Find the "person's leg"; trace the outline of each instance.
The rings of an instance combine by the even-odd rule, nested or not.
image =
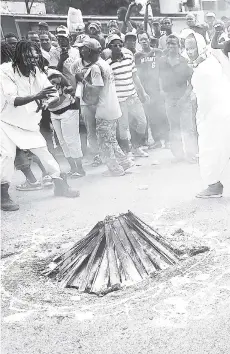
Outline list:
[[[203,198],[218,197],[222,196],[223,190],[223,186],[220,181],[223,173],[226,167],[229,162],[230,154],[230,117],[221,117],[221,113],[217,120],[216,115],[211,117],[204,117],[204,121],[198,125],[199,140],[198,138],[199,146],[199,161],[201,177],[203,181],[205,186],[209,187],[197,195],[198,198]]]
[[[183,145],[186,157],[189,162],[193,162],[194,164],[197,160],[196,156],[198,152],[197,137],[193,118],[192,105],[190,98],[186,100],[182,100],[179,105],[180,113],[180,122],[181,130]]]
[[[98,155],[99,154],[99,150],[97,138],[96,129],[96,121],[95,117],[96,111],[96,106],[82,106],[81,108],[81,112],[86,125],[88,142],[89,142],[89,146],[91,150],[94,155]]]
[[[146,133],[147,121],[143,106],[139,98],[137,97],[132,97],[127,100],[128,109],[129,115],[129,123],[135,131],[135,134],[132,139],[133,151],[134,156],[141,157],[148,157],[148,154],[141,149],[140,148],[142,145],[145,134]]]
[[[79,177],[84,176],[85,172],[82,165],[82,156],[83,156],[81,148],[81,143],[79,129],[79,112],[76,110],[69,110],[63,114],[61,121],[62,134],[69,151],[70,156],[75,162],[77,167],[75,175]]]
[[[160,94],[156,92],[156,93],[155,97],[152,97],[150,104],[145,105],[147,106],[146,113],[148,117],[151,134],[154,140],[154,146],[157,147],[162,147],[162,141],[168,142],[169,127],[166,115],[164,102]]]
[[[165,102],[166,112],[169,124],[170,130],[170,148],[172,153],[176,159],[180,160],[184,159],[184,155],[180,125],[180,115],[181,111],[178,107],[178,100],[169,98],[166,98]]]
[[[0,159],[1,167],[1,209],[5,211],[15,211],[19,209],[19,206],[11,200],[8,191],[13,175],[14,171],[14,162],[16,154],[16,147],[12,140],[11,140],[5,133],[1,128],[1,137],[0,141],[1,147]]]
[[[52,117],[52,123],[57,136],[61,147],[65,157],[67,160],[70,166],[70,172],[71,174],[76,172],[76,165],[75,161],[70,155],[69,149],[63,136],[62,125],[62,119],[54,119],[53,114]]]
[[[79,196],[79,192],[77,191],[71,190],[66,181],[65,175],[60,173],[60,169],[58,164],[48,150],[46,146],[45,147],[35,148],[29,150],[39,158],[49,174],[52,178],[54,183],[55,190],[54,188],[54,194],[57,196],[63,196],[71,198],[74,198]]]
[[[125,174],[124,170],[119,164],[116,158],[115,153],[115,145],[117,144],[117,150],[119,147],[117,142],[116,139],[116,121],[111,121],[103,119],[97,119],[97,134],[99,146],[102,155],[104,159],[110,173],[115,176],[120,176]],[[125,156],[122,152],[120,149],[120,154]]]
[[[87,131],[85,123],[81,112],[81,108],[79,108],[79,128],[81,143],[81,147],[83,155],[84,157],[87,153]]]
[[[22,191],[28,191],[41,190],[42,188],[42,184],[38,181],[37,180],[32,171],[30,165],[31,165],[32,155],[29,151],[22,150],[18,148],[17,147],[16,154],[16,155],[14,163],[16,169],[21,171],[24,175],[26,179],[24,183],[21,184],[16,186],[16,189]]]
[[[126,101],[122,102],[120,102],[120,107],[122,112],[122,116],[118,119],[117,126],[118,133],[119,137],[119,144],[123,152],[128,153],[126,154],[130,153],[129,131],[129,126],[128,109]]]

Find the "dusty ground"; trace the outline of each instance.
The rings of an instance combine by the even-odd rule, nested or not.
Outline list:
[[[202,188],[198,166],[185,164],[170,164],[170,151],[161,150],[151,153],[151,158],[137,161],[142,167],[135,167],[130,174],[120,178],[105,178],[100,175],[104,168],[90,169],[86,178],[70,183],[81,190],[81,198],[73,200],[52,197],[52,191],[16,192],[12,188],[12,194],[20,203],[20,211],[13,213],[2,213],[2,352],[6,354],[108,354],[186,354],[226,354],[230,352],[230,188],[229,180],[230,170],[226,171],[224,182],[226,186],[223,199],[217,200],[196,200],[193,195]],[[114,214],[127,211],[129,209],[158,229],[177,246],[208,245],[211,251],[186,260],[175,268],[171,268],[140,284],[102,297],[80,294],[75,289],[62,289],[55,283],[40,276],[40,270],[49,256],[63,251],[86,234],[98,220],[102,220],[107,214]],[[18,172],[15,177],[15,183],[23,179]],[[159,159],[160,165],[153,165],[155,159]],[[146,190],[142,189],[142,185],[149,186]],[[178,229],[184,230],[172,235]]]

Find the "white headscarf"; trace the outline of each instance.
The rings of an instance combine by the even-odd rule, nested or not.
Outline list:
[[[191,63],[194,66],[192,67],[197,67],[202,61],[206,59],[209,53],[209,50],[207,45],[205,41],[203,36],[191,30],[190,34],[185,38],[185,40],[189,37],[191,36],[191,38],[193,37],[196,41],[199,55],[197,59]],[[185,50],[184,56],[190,61],[189,56],[188,58],[187,54]]]

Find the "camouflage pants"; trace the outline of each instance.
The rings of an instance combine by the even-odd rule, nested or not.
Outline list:
[[[96,129],[98,142],[101,155],[110,171],[114,171],[120,168],[119,163],[122,162],[126,162],[127,158],[119,146],[116,137],[116,132],[117,120],[113,120],[97,119],[96,122]]]

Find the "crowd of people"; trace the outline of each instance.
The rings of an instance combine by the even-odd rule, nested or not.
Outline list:
[[[143,24],[138,24],[130,19],[133,3],[127,8],[119,8],[117,21],[109,21],[107,34],[102,33],[101,23],[97,21],[90,23],[87,27],[81,24],[72,34],[63,24],[57,27],[55,33],[51,33],[47,23],[41,21],[38,25],[38,31],[28,31],[26,38],[19,40],[14,33],[7,33],[1,47],[1,166],[2,170],[1,189],[1,208],[6,211],[18,210],[19,206],[11,199],[8,191],[15,167],[25,175],[25,182],[15,188],[22,191],[37,190],[54,185],[55,195],[73,198],[79,196],[79,192],[71,189],[66,178],[80,178],[86,175],[81,157],[86,153],[82,129],[86,128],[89,149],[93,156],[93,166],[96,167],[104,163],[108,168],[104,176],[122,177],[134,164],[134,158],[148,158],[148,149],[161,148],[170,148],[175,162],[184,161],[195,163],[199,161],[201,174],[207,188],[196,196],[201,198],[218,197],[222,196],[223,190],[221,175],[230,157],[230,111],[228,101],[230,90],[230,20],[218,21],[213,13],[206,14],[206,24],[199,24],[195,15],[190,12],[187,16],[187,27],[179,33],[173,33],[173,22],[169,17],[161,19],[151,19],[148,14],[149,3],[148,1]],[[55,151],[59,144],[70,168],[68,174],[62,174]],[[31,169],[31,161],[37,164],[42,173],[42,181],[38,181]]]

